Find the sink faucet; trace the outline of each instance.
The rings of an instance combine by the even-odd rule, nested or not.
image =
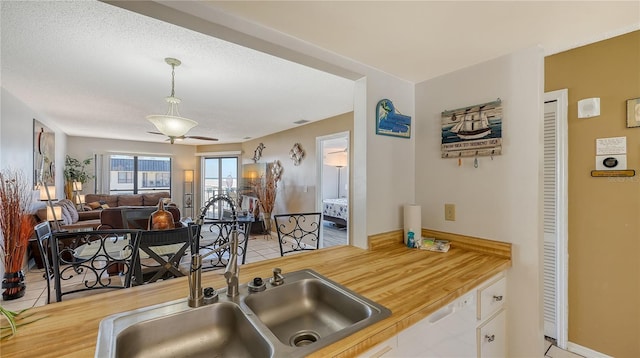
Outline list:
[[[234,297],[239,295],[239,267],[237,262],[238,260],[238,236],[237,229],[233,228],[231,232],[231,238],[230,255],[225,271],[224,275],[226,279],[227,283],[227,297]]]
[[[230,253],[224,276],[227,283],[227,297],[235,297],[239,295],[239,279],[238,252],[238,224],[235,204],[231,198],[225,195],[216,195],[208,200],[202,209],[201,214],[196,223],[201,227],[204,223],[204,219],[210,207],[219,201],[224,201],[230,206],[231,212],[232,229],[230,233],[230,241],[210,251],[203,256],[198,253],[192,254],[192,261],[189,279],[189,294],[188,303],[190,307],[199,307],[206,301],[203,297],[203,292],[200,279],[202,270],[202,259],[214,253],[224,250],[228,248]]]
[[[201,276],[202,266],[201,268],[202,257],[200,254],[196,253],[191,256],[190,274],[188,278],[189,284],[189,292],[188,303],[189,307],[199,307],[203,305],[204,301],[203,292],[201,284]]]

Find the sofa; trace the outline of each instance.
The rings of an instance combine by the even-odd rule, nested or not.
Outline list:
[[[100,224],[97,229],[101,230],[116,229],[121,229],[125,228],[123,216],[123,210],[134,210],[144,212],[141,217],[145,218],[144,222],[140,222],[140,220],[136,220],[136,227],[142,229],[147,229],[149,216],[158,208],[154,206],[121,206],[119,207],[113,207],[102,209],[100,216]],[[180,224],[180,211],[176,206],[168,205],[164,208],[171,213],[173,217],[174,222],[178,227]],[[127,225],[132,229],[131,224]]]
[[[61,217],[57,217],[58,222],[61,230],[65,230],[69,231],[76,230],[92,230],[97,228],[101,224],[100,219],[100,210],[90,211],[78,210],[73,202],[67,199],[63,199],[55,203],[54,206],[61,207]],[[47,207],[44,207],[36,211],[36,218],[38,222],[47,221]]]
[[[58,201],[53,205],[62,207],[62,217],[58,218],[60,226],[60,230],[74,231],[75,230],[89,230],[96,229],[104,224],[101,220],[101,212],[105,209],[124,206],[133,207],[156,207],[161,199],[169,200],[170,196],[170,192],[156,192],[145,194],[122,194],[118,195],[100,194],[85,194],[85,203],[79,211],[71,200],[65,199]],[[36,213],[38,221],[46,221],[47,208],[40,208]],[[120,223],[114,228],[122,228]],[[178,220],[179,222],[179,210],[178,212]],[[111,220],[106,223],[111,223]]]
[[[62,216],[58,218],[61,231],[79,231],[101,229],[119,229],[124,227],[122,219],[122,209],[138,208],[147,210],[150,214],[156,210],[160,199],[168,200],[170,196],[169,192],[158,192],[146,194],[122,194],[118,195],[98,194],[85,194],[85,204],[79,211],[71,200],[63,199],[53,204],[62,208]],[[38,246],[34,237],[30,242],[30,248],[38,269],[43,267]],[[165,206],[165,210],[170,211],[176,224],[180,223],[180,212],[178,208],[170,204]],[[35,212],[36,222],[47,221],[47,208],[43,207]]]
[[[103,194],[85,194],[85,206],[92,210],[103,208],[127,206],[157,206],[160,199],[170,199],[170,192],[152,192],[154,193],[134,194],[121,194],[117,195]]]

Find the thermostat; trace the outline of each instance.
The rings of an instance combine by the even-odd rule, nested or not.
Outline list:
[[[596,170],[627,170],[626,155],[622,154],[617,155],[602,155],[596,156]]]

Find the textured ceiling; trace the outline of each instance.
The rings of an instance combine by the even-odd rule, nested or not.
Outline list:
[[[155,141],[164,141],[163,137],[145,133],[156,129],[145,119],[145,115],[165,113],[167,109],[164,98],[170,94],[171,68],[164,61],[164,57],[175,57],[182,61],[175,74],[176,96],[182,99],[179,113],[200,123],[187,134],[220,138],[220,143],[242,141],[246,137],[259,137],[295,126],[294,122],[300,120],[316,121],[353,110],[353,82],[348,80],[109,5],[91,1],[55,2],[3,2],[1,16],[2,86],[43,115],[52,119],[67,135]],[[183,143],[206,144],[210,142],[190,140]]]
[[[246,137],[255,138],[290,128],[300,119],[314,121],[352,111],[354,82],[342,78],[100,2],[90,1],[1,1],[1,85],[70,135],[162,142],[162,137],[145,133],[155,129],[144,117],[149,114],[163,113],[166,109],[164,98],[170,92],[170,67],[163,62],[164,57],[176,57],[184,63],[176,69],[176,95],[182,99],[180,113],[201,123],[188,134],[220,138],[220,143],[241,141]],[[640,28],[640,1],[615,1],[496,1],[407,1],[299,1],[161,2],[177,9],[198,6],[197,16],[207,19],[210,13],[227,16],[229,23],[264,26],[403,79],[416,83],[530,46],[541,45],[550,54]],[[188,140],[184,144],[207,144],[201,141]]]

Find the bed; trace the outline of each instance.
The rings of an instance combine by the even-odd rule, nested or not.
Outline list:
[[[323,220],[329,221],[335,223],[338,227],[342,228],[347,226],[348,214],[348,198],[337,198],[333,199],[323,199]]]

